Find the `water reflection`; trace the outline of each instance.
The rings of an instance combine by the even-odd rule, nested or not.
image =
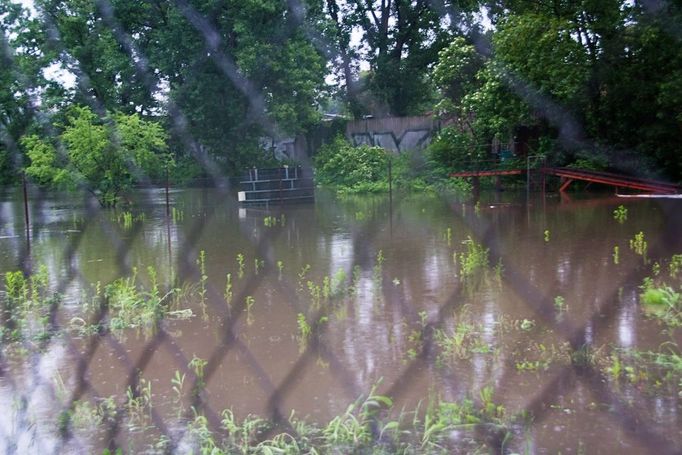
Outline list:
[[[200,275],[197,260],[204,250],[208,301],[204,318],[194,293],[192,320],[167,320],[160,325],[175,350],[156,349],[140,375],[153,384],[161,412],[168,411],[174,373],[187,370],[191,358],[209,359],[225,343],[228,327],[233,328],[237,341],[219,357],[205,388],[213,411],[231,408],[240,415],[269,411],[270,393],[300,368],[277,406],[320,420],[329,419],[360,392],[383,380],[382,387],[399,392],[398,406],[412,407],[433,395],[452,400],[478,398],[481,388],[495,386],[502,404],[511,410],[525,407],[554,380],[557,384],[552,403],[542,403],[547,415],[525,442],[530,451],[578,449],[574,442],[557,434],[580,434],[585,447],[607,452],[623,450],[621,440],[604,441],[590,426],[618,427],[601,410],[603,403],[571,373],[560,373],[573,362],[561,349],[565,341],[552,325],[566,320],[583,329],[580,344],[654,350],[668,339],[654,323],[644,318],[638,305],[638,287],[646,270],[627,247],[635,232],[645,231],[653,246],[662,231],[668,252],[682,252],[682,245],[665,234],[671,210],[660,210],[657,201],[629,201],[629,224],[614,225],[611,211],[623,201],[610,199],[561,203],[557,198],[525,204],[523,195],[499,194],[475,205],[433,196],[393,196],[392,204],[384,197],[335,198],[321,193],[315,204],[272,209],[242,208],[212,190],[173,191],[171,195],[175,215],[166,216],[164,192],[145,192],[131,210],[137,221],[122,223],[116,211],[102,210],[92,216],[74,200],[53,199],[35,208],[32,263],[46,265],[54,287],[61,287],[65,302],[58,319],[64,327],[79,311],[78,304],[94,283],[106,284],[135,268],[155,267],[160,283],[196,290]],[[5,409],[12,409],[15,396],[25,397],[37,413],[29,418],[25,411],[3,415],[0,425],[6,440],[26,448],[24,439],[39,438],[47,447],[58,445],[60,437],[53,430],[62,403],[36,386],[36,382],[51,384],[60,371],[66,390],[76,384],[77,361],[56,339],[40,359],[18,356],[18,368],[3,370],[0,399]],[[552,319],[545,319],[523,300],[524,291],[493,272],[493,262],[479,288],[465,285],[453,255],[461,254],[468,236],[492,243],[504,269],[551,302],[561,295],[569,308],[561,314],[552,306],[546,309]],[[144,356],[145,336],[131,331],[120,336],[121,354],[100,348],[89,361],[86,376],[102,390],[102,396],[124,394],[132,363]],[[22,251],[21,213],[16,197],[0,201],[0,272],[17,269]],[[625,399],[650,410],[652,419],[668,431],[679,434],[679,397],[673,391],[663,396],[647,396],[633,386],[620,391]],[[475,341],[467,355],[443,357],[442,347],[423,336],[426,327],[454,336],[465,311],[473,330],[468,336]],[[319,352],[303,363],[307,350],[299,348],[299,315],[324,328],[320,340],[331,355],[326,358]],[[225,297],[227,273],[234,279],[235,305],[243,305],[247,297],[254,299],[248,315],[230,315]],[[325,297],[325,282],[332,283],[339,270],[344,271],[343,293]],[[88,339],[66,334],[64,338],[82,350]],[[622,259],[616,268],[612,258],[614,245],[621,246]],[[244,278],[238,278],[238,255],[244,256]],[[77,278],[64,283],[71,269],[79,272]]]

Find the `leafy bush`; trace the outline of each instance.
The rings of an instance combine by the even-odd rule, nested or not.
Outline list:
[[[476,144],[474,136],[469,133],[463,132],[454,127],[448,127],[443,129],[430,145],[427,152],[429,160],[437,167],[446,170],[450,172],[454,170],[462,170],[471,167],[472,163],[485,159],[486,150]]]
[[[348,192],[370,192],[385,191],[387,187],[388,152],[380,147],[361,146],[355,147],[345,141],[342,137],[338,136],[332,143],[323,145],[314,160],[316,168],[316,179],[318,183],[335,187]]]
[[[390,163],[392,178],[392,189],[397,190],[418,192],[431,191],[453,191],[465,193],[470,191],[470,185],[462,180],[449,178],[447,169],[422,154],[422,152],[406,152],[395,154],[379,147],[361,146],[353,147],[340,136],[333,142],[322,147],[315,159],[317,184],[334,187],[340,194],[385,192],[389,190],[388,171]]]

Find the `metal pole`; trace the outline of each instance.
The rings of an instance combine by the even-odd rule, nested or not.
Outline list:
[[[389,223],[390,233],[391,239],[393,234],[392,213],[392,157],[389,153],[388,160],[388,173],[389,195]]]
[[[527,203],[529,202],[530,188],[530,157],[531,156],[527,155]]]
[[[26,178],[24,173],[22,173],[22,179],[23,193],[24,205],[25,223],[26,235],[27,243],[30,250],[30,220],[29,215],[28,200],[27,185]]]
[[[165,191],[166,211],[166,216],[170,218],[170,213],[169,192],[169,172],[168,165],[166,165],[166,178]]]
[[[389,192],[389,196],[392,200],[392,158],[389,154],[388,165],[388,176]]]

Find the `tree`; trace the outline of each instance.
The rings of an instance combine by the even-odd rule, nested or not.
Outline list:
[[[46,43],[46,47],[61,55],[58,61],[62,68],[78,76],[78,88],[68,93],[69,103],[99,106],[105,109],[131,113],[137,112],[148,115],[156,109],[158,104],[152,92],[146,87],[143,79],[136,69],[134,58],[128,55],[116,38],[112,30],[103,20],[97,6],[97,1],[35,0],[36,6],[42,14],[45,26],[59,34]]]
[[[326,10],[329,17],[332,31],[329,35],[334,39],[339,52],[340,76],[344,82],[347,100],[355,117],[363,114],[404,116],[420,114],[431,109],[435,98],[434,88],[428,74],[429,70],[437,60],[438,52],[446,45],[453,35],[453,29],[436,6],[437,2],[422,0],[355,0],[342,3],[328,1]],[[358,59],[368,61],[370,68],[366,81],[359,80]],[[350,44],[353,31],[361,32],[362,43],[354,47]],[[472,5],[458,5],[469,2],[457,2],[459,11],[465,13],[472,10]]]
[[[538,146],[552,142],[552,156],[560,165],[576,158],[609,158],[609,165],[615,169],[641,173],[652,159],[673,178],[682,178],[682,161],[676,151],[682,116],[679,101],[682,97],[682,56],[679,52],[679,37],[671,26],[682,18],[681,4],[669,1],[655,11],[640,2],[582,0],[569,2],[553,0],[514,0],[493,2],[490,9],[495,28],[491,35],[491,54],[472,80],[463,59],[472,57],[472,50],[453,42],[450,52],[443,53],[434,73],[442,98],[438,108],[456,113],[468,121],[471,133],[485,140],[496,136],[504,141],[525,130]]]
[[[26,10],[22,9],[20,5],[9,2],[0,2],[0,77],[0,183],[10,183],[15,180],[23,159],[18,143],[21,136],[27,131],[34,121],[34,112],[38,104],[49,106],[51,97],[60,95],[57,85],[47,80],[43,73],[52,56],[45,48],[45,33],[37,19],[31,18]]]
[[[116,0],[113,4],[117,19],[148,60],[150,66],[168,86],[167,96],[175,103],[186,117],[188,132],[230,172],[236,172],[263,159],[263,152],[258,146],[261,136],[292,136],[302,132],[319,121],[320,113],[318,108],[324,88],[325,64],[321,54],[306,37],[304,29],[293,20],[294,12],[279,0],[214,0],[181,2]]]
[[[142,180],[149,176],[158,176],[164,167],[166,144],[166,136],[159,124],[141,119],[138,114],[115,113],[108,118],[101,120],[89,107],[73,106],[66,115],[67,122],[59,138],[64,148],[64,154],[58,154],[58,148],[50,141],[34,135],[25,136],[21,142],[27,153],[31,163],[26,169],[26,173],[39,183],[64,188],[82,187],[91,191],[104,206],[116,205],[124,191],[130,189],[133,184]]]

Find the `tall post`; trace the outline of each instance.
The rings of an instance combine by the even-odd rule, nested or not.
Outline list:
[[[528,154],[526,156],[527,165],[526,163],[526,175],[527,179],[526,186],[526,218],[527,226],[530,227],[531,223],[530,199],[530,158]]]
[[[389,155],[388,160],[388,178],[389,192],[389,196],[392,200],[392,159],[391,155]]]
[[[392,157],[389,151],[388,160],[388,174],[389,196],[389,227],[391,239],[393,234],[392,215]]]
[[[169,169],[167,164],[166,167],[166,172],[165,179],[166,177],[165,186],[165,192],[166,212],[166,216],[170,218],[170,213],[169,192]]]
[[[28,203],[27,183],[26,180],[25,173],[22,173],[23,198],[24,206],[25,224],[27,244],[30,250],[30,223]]]

